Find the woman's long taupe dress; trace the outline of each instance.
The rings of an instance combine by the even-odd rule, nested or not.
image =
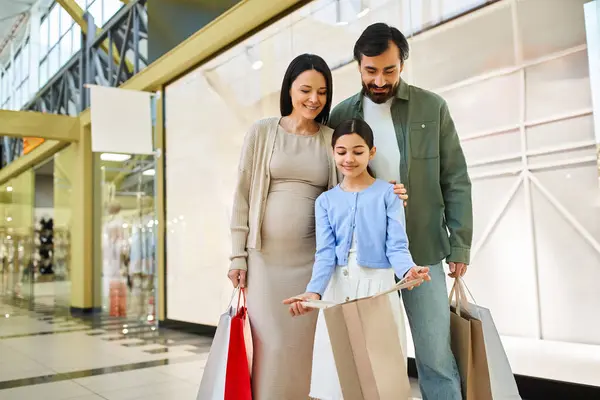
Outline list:
[[[320,139],[318,134],[314,136],[301,136],[286,132],[282,127],[278,127],[270,168],[271,179],[262,228],[262,246],[260,251],[249,249],[248,262],[248,307],[254,343],[254,354],[252,383],[254,400],[294,400],[307,399],[310,389],[312,354],[317,313],[295,318],[290,317],[288,307],[281,304],[284,299],[304,292],[311,276],[316,245],[315,236],[314,204],[317,197],[326,189],[328,182],[328,162],[326,145]]]

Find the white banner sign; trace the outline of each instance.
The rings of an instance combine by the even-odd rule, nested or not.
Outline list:
[[[115,88],[90,85],[92,152],[103,152],[133,154],[153,154],[153,141],[151,103],[153,93]]]

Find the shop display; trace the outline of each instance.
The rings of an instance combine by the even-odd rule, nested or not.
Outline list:
[[[143,287],[147,288],[152,285],[152,280],[154,273],[155,249],[155,234],[153,229],[154,223],[154,209],[152,205],[152,198],[148,197],[142,197],[139,202],[141,207],[136,211],[136,215],[133,216],[133,222],[131,225],[130,249],[129,253],[130,259],[129,274],[135,283],[136,279],[141,279],[141,283]]]
[[[124,235],[124,221],[120,214],[121,206],[119,203],[112,201],[108,207],[108,217],[103,226],[102,243],[103,264],[102,276],[104,297],[109,299],[109,308],[111,316],[126,316],[125,295],[125,285],[122,268],[123,268],[123,257],[126,241]]]
[[[42,218],[39,223],[39,227],[35,232],[36,236],[37,252],[39,255],[39,259],[37,267],[38,272],[42,275],[50,275],[54,273],[53,264],[53,254],[54,250],[53,233],[53,218]]]
[[[53,232],[54,234],[54,253],[53,264],[55,276],[64,280],[68,279],[70,266],[70,232],[68,228],[59,228],[55,227]]]

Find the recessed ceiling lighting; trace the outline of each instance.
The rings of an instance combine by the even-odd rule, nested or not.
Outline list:
[[[360,18],[364,17],[365,16],[370,12],[370,8],[367,7],[357,14],[357,17]]]
[[[131,155],[124,154],[110,153],[102,153],[100,157],[101,157],[101,160],[105,161],[109,161],[120,162],[128,160],[131,158]]]
[[[150,169],[143,171],[143,173],[142,174],[146,176],[155,176],[155,169]]]
[[[259,61],[255,61],[252,65],[252,68],[255,70],[260,70],[263,66],[263,62],[261,60],[257,60]]]
[[[13,187],[11,186],[7,186],[6,189],[7,192],[11,192],[13,191]]]

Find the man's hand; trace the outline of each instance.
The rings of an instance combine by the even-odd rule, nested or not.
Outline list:
[[[283,301],[283,304],[290,305],[289,313],[293,316],[298,316],[306,314],[314,310],[313,308],[304,307],[301,303],[302,301],[313,300],[320,300],[321,296],[317,293],[308,292],[301,295],[290,298]]]
[[[398,184],[397,184],[395,180],[391,180],[393,181],[388,182],[394,185],[394,193],[403,201],[405,207],[407,204],[408,194],[407,196],[407,191],[402,183]]]
[[[420,279],[424,280],[422,282],[407,288],[409,291],[416,287],[420,286],[423,282],[432,280],[429,274],[429,267],[413,266],[403,277],[408,281]]]
[[[463,277],[467,271],[467,264],[463,263],[459,263],[449,262],[449,266],[450,272],[448,275],[449,277],[454,278]]]
[[[245,270],[241,270],[237,269],[235,270],[230,270],[228,273],[228,277],[231,281],[234,287],[237,289],[238,285],[242,288],[246,288],[246,277],[247,271]]]

